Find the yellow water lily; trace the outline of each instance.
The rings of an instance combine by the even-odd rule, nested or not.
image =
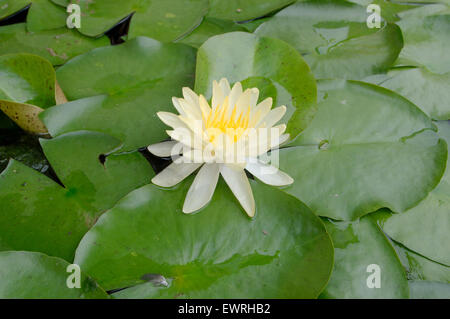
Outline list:
[[[221,175],[247,214],[252,218],[255,213],[255,203],[251,187],[245,172],[245,169],[264,183],[277,186],[292,184],[293,179],[273,165],[273,150],[289,138],[289,134],[285,134],[286,124],[276,125],[287,111],[284,105],[272,109],[272,98],[267,98],[258,104],[259,90],[255,88],[243,90],[240,82],[235,83],[231,89],[227,79],[223,78],[218,82],[213,80],[213,88],[211,106],[203,95],[198,95],[187,87],[183,88],[183,98],[172,98],[173,104],[179,114],[158,111],[157,116],[167,125],[174,129],[166,131],[172,140],[148,146],[148,150],[155,155],[161,157],[173,156],[174,161],[151,180],[155,184],[164,187],[174,186],[200,168],[186,196],[183,207],[183,213],[191,213],[199,210],[211,200],[220,175]],[[271,151],[272,162],[270,163],[263,159]]]

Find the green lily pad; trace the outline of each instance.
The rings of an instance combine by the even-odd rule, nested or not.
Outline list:
[[[75,197],[83,207],[92,212],[101,212],[111,207],[121,198],[132,190],[148,183],[153,175],[151,167],[141,154],[137,152],[107,156],[103,164],[99,156],[106,155],[121,146],[121,142],[114,138],[101,133],[81,131],[65,134],[52,139],[41,139],[41,145],[46,156],[60,180],[66,187],[68,197]]]
[[[129,151],[155,143],[167,138],[164,125],[155,114],[159,111],[173,111],[173,106],[171,100],[172,96],[180,96],[184,86],[192,87],[195,59],[195,49],[183,44],[164,44],[148,38],[140,37],[118,46],[97,49],[69,62],[57,71],[58,81],[69,99],[74,101],[52,108],[40,116],[53,137],[70,131],[86,130],[99,131],[115,137],[124,142],[120,151]]]
[[[50,257],[40,253],[32,252],[8,251],[6,252],[0,252],[0,291],[0,298],[5,299],[58,299],[62,298],[66,299],[73,298],[109,298],[104,290],[97,285],[94,280],[82,273],[80,277],[80,288],[68,288],[66,281],[72,272],[67,272],[68,262],[55,257]]]
[[[371,298],[408,298],[409,294],[406,274],[393,248],[381,230],[368,215],[353,223],[325,221],[325,225],[332,238],[335,249],[335,261],[333,273],[327,286],[320,298]],[[369,276],[376,275],[370,265],[379,266],[380,284],[379,288],[371,286],[372,280]]]
[[[64,28],[35,32],[28,32],[26,28],[26,23],[19,23],[0,27],[0,55],[11,53],[30,53],[38,55],[48,60],[54,65],[59,65],[63,64],[70,59],[97,47],[109,45],[109,40],[106,36],[98,39],[93,39],[82,36],[76,30]]]
[[[265,77],[280,86],[292,96],[292,103],[296,110],[295,120],[288,124],[288,131],[294,137],[310,122],[316,110],[315,106],[316,100],[316,86],[314,78],[309,68],[300,55],[286,43],[277,39],[266,38],[243,32],[233,32],[212,37],[199,48],[197,60],[195,91],[204,94],[207,98],[211,98],[212,88],[212,81],[226,76],[230,83],[244,80],[250,77]]]
[[[432,130],[434,126],[429,118],[412,103],[391,91],[362,82],[336,80],[318,82],[321,101],[318,106],[318,112],[308,128],[301,133],[291,146],[280,151],[280,168],[294,178],[294,183],[283,190],[302,200],[319,215],[339,220],[352,220],[383,207],[388,207],[395,212],[403,212],[420,202],[439,182],[445,169],[447,155],[447,147],[444,140],[440,140]]]
[[[20,103],[26,103],[35,105],[44,108],[55,105],[55,72],[52,65],[45,59],[35,55],[29,54],[9,54],[0,56],[0,99],[12,101]]]
[[[192,86],[195,64],[195,49],[183,44],[164,44],[158,41],[143,36],[118,45],[96,49],[72,60],[57,70],[57,76],[58,82],[69,100],[73,100],[101,94],[113,94],[126,92],[127,90],[140,88],[145,89],[151,88],[157,84],[162,86],[171,87],[181,95],[181,86]],[[169,102],[172,96],[168,97]]]
[[[31,2],[31,6],[27,15],[27,30],[31,32],[35,32],[55,29],[59,29],[66,26],[66,20],[68,16],[65,9],[53,3],[49,0],[28,0],[28,2]]]
[[[435,74],[430,72],[423,68],[400,68],[393,69],[384,75],[375,75],[364,80],[384,87],[394,91],[405,97],[418,106],[423,111],[435,120],[443,120],[450,119],[450,109],[447,101],[450,101],[450,72],[445,74]]]
[[[99,155],[106,151],[110,151],[120,145],[119,141],[100,133],[90,132],[76,132],[50,140],[42,140],[41,143],[50,162],[65,183],[66,189],[32,169],[12,159],[0,176],[0,250],[24,250],[37,251],[72,261],[75,249],[81,238],[101,214],[119,199],[132,190],[150,181],[151,169],[147,161],[139,154],[133,153],[106,157],[103,166],[99,160]],[[82,158],[75,155],[83,154]]]
[[[0,19],[2,19],[8,17],[24,8],[30,4],[32,0],[0,0]]]
[[[286,6],[295,1],[296,0],[229,0],[225,1],[217,0],[210,0],[210,6],[208,16],[211,17],[236,21],[243,21],[261,17]]]
[[[450,284],[441,283],[437,282],[421,281],[409,281],[410,289],[410,299],[450,299]]]
[[[450,267],[440,264],[422,256],[412,251],[400,244],[393,242],[393,244],[400,259],[407,272],[408,280],[421,280],[441,282],[448,283],[450,284]]]
[[[400,54],[398,64],[405,65],[423,66],[433,73],[444,74],[450,72],[450,57],[448,53],[450,49],[450,12],[447,6],[439,4],[422,7],[407,11],[400,14],[401,19],[398,23],[403,35],[404,41],[404,46]]]
[[[140,0],[123,1],[119,0],[95,0],[97,1],[84,0],[74,1],[70,1],[80,5],[81,12],[83,13],[81,27],[79,30],[82,34],[93,37],[99,36],[103,34],[129,15],[133,14],[130,24],[128,35],[129,38],[134,38],[140,36],[147,36],[163,42],[169,42],[175,40],[192,31],[195,27],[199,25],[208,8],[208,0],[168,0],[162,1]]]
[[[258,35],[282,39],[293,46],[302,54],[317,78],[337,78],[360,79],[368,75],[379,72],[388,68],[394,63],[402,47],[402,39],[400,30],[396,25],[383,23],[380,29],[375,28],[371,29],[367,27],[366,21],[367,17],[366,7],[342,1],[338,2],[322,1],[312,1],[308,2],[299,2],[279,12],[272,18],[260,26],[256,31]]]
[[[177,42],[184,43],[196,48],[200,47],[207,39],[213,36],[218,35],[224,33],[236,31],[246,31],[245,27],[241,25],[231,21],[212,18],[205,18],[202,22],[193,32],[189,34]]]
[[[410,249],[437,262],[450,266],[450,250],[447,244],[450,240],[450,236],[448,231],[450,228],[450,169],[447,169],[439,185],[429,194],[427,198],[417,205],[403,214],[398,214],[394,215],[385,222],[383,228],[388,235],[396,241],[401,243]],[[439,135],[449,143],[450,141],[450,125],[448,121],[435,123],[439,126]],[[450,160],[447,160],[447,167],[449,167]]]
[[[148,289],[147,294],[139,297],[157,298],[316,298],[329,279],[333,261],[333,247],[323,224],[308,208],[299,201],[274,188],[255,182],[251,182],[257,205],[256,216],[252,221],[245,215],[224,182],[220,180],[211,202],[204,210],[192,216],[181,213],[182,202],[193,178],[189,178],[173,190],[162,190],[153,185],[145,186],[129,194],[99,220],[81,242],[77,250],[75,261],[107,289],[124,288],[146,282],[162,274],[160,282],[165,285],[165,289]]]

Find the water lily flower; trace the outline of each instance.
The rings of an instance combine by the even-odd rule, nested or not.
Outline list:
[[[245,169],[264,183],[276,186],[284,186],[292,183],[293,179],[273,165],[274,149],[289,138],[289,134],[285,134],[286,124],[276,125],[287,111],[284,105],[272,109],[272,98],[267,98],[258,104],[259,91],[256,87],[243,91],[242,86],[238,81],[231,89],[228,80],[224,78],[219,81],[213,81],[211,107],[203,95],[198,95],[187,87],[183,88],[183,98],[172,98],[173,104],[179,114],[164,112],[157,112],[158,117],[174,130],[166,131],[172,140],[151,145],[147,149],[156,156],[165,157],[172,156],[175,161],[152,179],[154,184],[164,187],[174,186],[200,168],[186,196],[183,207],[183,213],[191,213],[199,210],[211,200],[220,174],[249,217],[255,216],[255,203],[251,187],[246,174]],[[270,152],[272,159],[270,164],[262,158]]]

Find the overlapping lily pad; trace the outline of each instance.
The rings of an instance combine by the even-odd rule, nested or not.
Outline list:
[[[404,42],[404,46],[400,54],[398,64],[405,65],[423,66],[433,73],[444,74],[450,72],[450,57],[448,53],[450,49],[450,11],[448,6],[438,4],[425,6],[404,12],[400,14],[401,19],[398,23],[402,31]]]
[[[55,83],[56,79],[54,70],[51,64],[46,60],[38,56],[29,54],[9,54],[0,56],[0,109],[2,112],[1,117],[7,116],[23,129],[29,132],[40,134],[48,132],[45,127],[39,119],[38,115],[43,109],[55,104]]]
[[[435,74],[428,71],[424,68],[396,68],[383,75],[374,75],[364,80],[384,87],[394,91],[405,97],[417,105],[423,111],[432,118],[436,120],[443,120],[450,119],[450,109],[448,102],[450,99],[450,72],[445,74]]]
[[[438,139],[435,133],[431,131],[434,127],[430,119],[413,104],[400,96],[382,88],[360,82],[335,80],[319,82],[321,101],[318,107],[318,111],[310,126],[287,148],[280,152],[280,167],[294,178],[294,184],[284,190],[302,200],[318,214],[340,220],[352,220],[383,207],[388,207],[397,212],[402,212],[420,202],[439,182],[445,169],[447,154],[446,142]]]
[[[204,94],[207,98],[211,98],[212,88],[212,81],[226,76],[230,83],[244,80],[250,77],[266,77],[278,85],[292,96],[292,105],[295,110],[293,120],[288,125],[288,131],[294,136],[307,126],[315,112],[316,92],[316,86],[314,78],[309,68],[301,56],[291,46],[280,40],[256,36],[252,34],[241,32],[232,32],[210,38],[199,48],[197,62],[195,87],[196,92]],[[283,121],[287,122],[288,118],[284,117]],[[288,114],[292,117],[293,110]]]
[[[106,36],[98,39],[93,39],[83,36],[73,29],[64,28],[35,32],[28,32],[26,28],[26,23],[19,23],[0,27],[0,54],[17,53],[30,53],[38,55],[47,59],[54,65],[59,65],[63,64],[74,57],[97,47],[109,45],[109,40]]]
[[[66,283],[70,274],[66,271],[69,264],[67,261],[54,257],[50,257],[40,253],[32,252],[8,251],[6,252],[0,252],[0,291],[0,298],[5,299],[25,299],[34,298],[38,299],[83,298],[106,298],[109,296],[91,278],[82,273],[80,279],[80,288],[69,288]]]
[[[410,281],[410,293],[411,299],[450,299],[450,284],[440,283],[441,282],[418,281]]]
[[[408,298],[409,292],[406,274],[393,248],[383,233],[369,215],[353,223],[325,221],[325,225],[332,238],[335,249],[335,258],[334,269],[330,280],[320,298]],[[380,281],[379,288],[371,286],[372,282],[369,277],[374,274],[374,271],[379,271]],[[370,268],[375,265],[380,268]]]
[[[123,1],[121,0],[98,0],[96,1],[84,0],[78,1],[69,1],[80,5],[83,16],[83,21],[79,30],[82,34],[93,37],[99,36],[103,34],[129,15],[133,15],[131,20],[128,35],[130,39],[139,36],[147,36],[165,42],[169,42],[177,39],[190,32],[200,23],[208,8],[208,0],[168,0],[162,1],[140,0]]]
[[[180,96],[184,86],[192,87],[195,64],[195,52],[193,48],[182,44],[164,44],[148,38],[142,37],[128,41],[122,45],[94,50],[71,61],[57,70],[57,78],[68,99],[75,101],[50,109],[42,114],[42,118],[53,137],[68,132],[82,130],[92,130],[106,133],[123,141],[122,151],[134,150],[138,148],[161,141],[167,137],[164,124],[157,118],[156,113],[164,110],[172,112],[173,108],[171,100],[172,96]]]
[[[375,28],[371,29],[367,27],[366,21],[367,17],[366,7],[343,1],[312,1],[296,3],[279,12],[272,18],[263,24],[256,30],[256,34],[263,36],[279,38],[287,42],[297,49],[302,54],[317,78],[337,78],[360,79],[366,76],[389,68],[396,59],[402,47],[402,39],[400,30],[396,25],[383,23],[380,29]]]
[[[192,178],[172,190],[162,190],[153,185],[145,186],[131,193],[100,219],[81,242],[77,250],[75,262],[92,275],[106,289],[124,288],[152,280],[162,274],[159,281],[164,287],[143,287],[146,294],[140,297],[153,298],[303,298],[314,298],[320,293],[328,280],[333,263],[333,247],[321,221],[301,202],[283,192],[256,182],[251,182],[256,201],[256,218],[252,220],[245,215],[224,182],[220,181],[210,205],[195,215],[186,215],[181,212],[182,203]],[[125,292],[120,297],[128,297]]]
[[[236,21],[243,21],[258,18],[266,15],[276,10],[284,7],[294,2],[296,0],[230,0],[226,1],[216,0],[209,0],[210,6],[208,16],[211,17]]]
[[[46,154],[56,171],[67,185],[63,188],[52,180],[13,159],[0,176],[0,250],[25,250],[38,251],[68,260],[72,260],[75,249],[84,233],[92,226],[98,216],[128,192],[148,182],[151,176],[151,168],[143,157],[135,153],[120,155],[116,157],[107,157],[103,165],[99,162],[99,155],[106,151],[110,151],[119,146],[121,142],[99,133],[89,132],[77,132],[42,142]],[[82,158],[76,154],[83,154]]]
[[[383,228],[389,236],[412,250],[437,262],[450,266],[450,250],[447,244],[450,240],[450,235],[448,231],[450,228],[450,171],[447,169],[445,174],[437,188],[432,191],[425,200],[415,207],[402,214],[394,215],[385,222]],[[447,122],[439,122],[439,135],[450,143],[450,124]],[[447,161],[447,168],[449,165],[450,161]]]

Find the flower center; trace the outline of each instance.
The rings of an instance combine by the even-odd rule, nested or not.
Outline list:
[[[203,121],[205,125],[205,129],[212,144],[218,136],[224,134],[231,138],[232,141],[236,142],[244,135],[248,128],[253,127],[255,123],[252,123],[250,117],[251,109],[250,105],[247,109],[242,110],[238,110],[237,105],[234,105],[232,109],[229,107],[228,98],[226,97],[223,103],[212,110],[207,115],[203,114]]]

